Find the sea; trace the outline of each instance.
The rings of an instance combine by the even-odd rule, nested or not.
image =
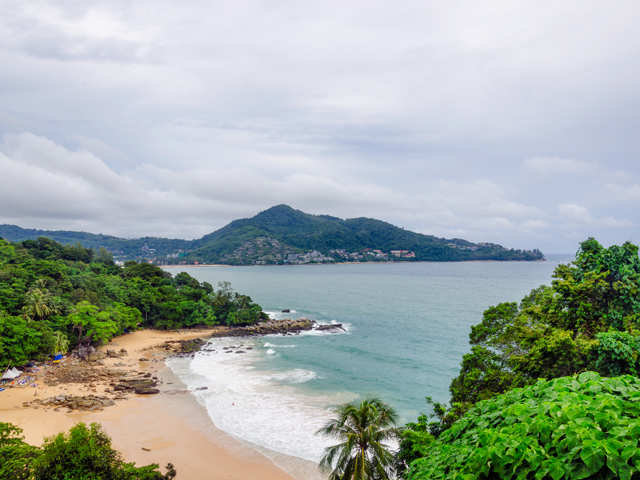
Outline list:
[[[539,262],[432,262],[378,263],[272,266],[183,266],[166,268],[173,274],[184,271],[201,281],[213,284],[228,280],[235,290],[248,295],[275,319],[308,317],[322,324],[340,323],[345,330],[306,332],[296,335],[214,339],[193,358],[169,359],[168,365],[207,410],[212,422],[220,429],[257,447],[315,462],[319,461],[325,447],[336,441],[315,434],[330,419],[335,406],[375,395],[395,408],[402,423],[415,420],[420,413],[430,411],[424,397],[429,396],[439,402],[448,402],[448,386],[458,372],[462,356],[470,350],[468,339],[471,326],[481,321],[484,309],[505,301],[518,301],[533,288],[550,283],[553,270],[558,264],[570,261],[570,255],[556,255]]]

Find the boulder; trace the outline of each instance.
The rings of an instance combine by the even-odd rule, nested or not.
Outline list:
[[[344,331],[345,330],[342,325],[343,324],[337,323],[335,324],[317,324],[313,330],[322,331],[340,330]]]

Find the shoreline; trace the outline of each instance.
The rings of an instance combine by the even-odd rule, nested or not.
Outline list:
[[[12,423],[22,429],[26,441],[39,446],[45,438],[66,431],[77,423],[100,423],[113,442],[113,447],[121,453],[125,460],[135,462],[139,465],[158,463],[162,469],[170,462],[176,467],[179,480],[210,478],[238,479],[257,478],[268,480],[293,480],[307,478],[301,472],[309,472],[314,463],[262,449],[230,435],[216,427],[206,410],[167,365],[164,360],[172,354],[165,342],[208,338],[219,330],[215,327],[210,329],[167,331],[141,330],[115,338],[108,344],[97,349],[102,355],[108,350],[126,349],[126,355],[91,362],[91,371],[104,376],[99,379],[80,382],[61,382],[51,385],[50,374],[74,368],[75,363],[68,357],[61,366],[48,365],[33,374],[35,387],[30,386],[31,382],[24,386],[7,388],[0,393],[0,421]],[[23,403],[63,395],[123,396],[121,392],[114,392],[111,387],[116,376],[134,375],[143,373],[157,376],[159,393],[154,395],[127,394],[122,400],[114,396],[115,405],[96,411],[70,410],[52,405],[33,404],[27,407]],[[301,474],[293,476],[277,465],[287,466],[286,470]]]
[[[525,263],[547,262],[549,261],[546,257],[541,259],[524,260],[504,259],[506,260],[494,259],[446,260],[441,261],[433,260],[405,260],[395,261],[391,260],[385,261],[357,261],[335,262],[308,263],[298,264],[289,263],[283,264],[191,264],[157,264],[156,266],[163,269],[181,268],[190,267],[188,268],[211,267],[262,267],[285,266],[307,266],[330,265],[374,264],[378,264],[429,263],[439,264],[446,263],[485,263],[489,262],[504,263],[510,262]]]

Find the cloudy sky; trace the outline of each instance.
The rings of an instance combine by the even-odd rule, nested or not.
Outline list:
[[[640,5],[636,0],[531,2],[325,1],[107,1],[0,1],[0,222],[30,227],[76,229],[127,236],[149,235],[194,238],[275,204],[285,203],[312,213],[379,218],[420,232],[554,252],[574,252],[579,241],[592,234],[606,243],[640,240],[640,31],[637,27]]]

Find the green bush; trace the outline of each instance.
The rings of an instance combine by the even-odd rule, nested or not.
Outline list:
[[[611,332],[604,332],[597,335],[598,343],[594,349],[595,363],[597,370],[603,374],[612,376],[624,374],[630,374],[637,375],[640,368],[640,336],[636,336],[626,332],[621,332],[613,331]]]
[[[23,441],[21,429],[11,424],[0,422],[0,479],[5,480],[31,480],[31,465],[38,453],[38,448],[29,445]]]
[[[516,389],[487,400],[479,402],[434,441],[429,440],[426,455],[412,463],[408,478],[414,480],[533,479],[537,480],[618,479],[626,480],[640,478],[640,379],[633,376],[603,378],[593,372],[586,372],[576,376],[564,377],[548,381],[540,380],[534,385]]]
[[[127,463],[123,461],[119,453],[111,447],[111,440],[101,429],[99,425],[94,423],[88,427],[81,423],[72,428],[67,435],[60,434],[45,441],[34,461],[32,466],[33,480],[166,480],[174,478],[175,472],[172,467],[168,466],[169,473],[164,475],[159,472],[158,466],[154,464],[137,468],[133,463]]]

